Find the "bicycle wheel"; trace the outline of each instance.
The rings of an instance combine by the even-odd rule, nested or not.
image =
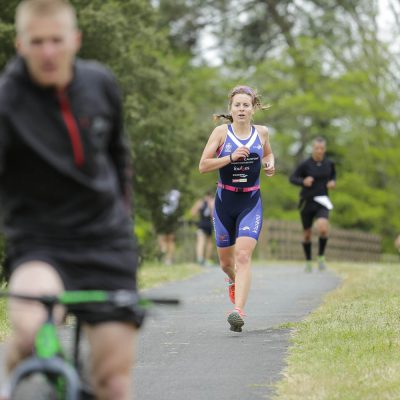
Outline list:
[[[33,400],[31,399],[40,400],[58,400],[57,393],[55,388],[44,374],[36,373],[23,378],[22,380],[18,382],[12,394],[11,395],[10,400]]]

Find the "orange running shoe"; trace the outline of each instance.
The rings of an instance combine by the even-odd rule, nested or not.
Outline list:
[[[244,319],[242,318],[246,315],[237,307],[235,307],[235,308],[228,316],[227,320],[230,325],[230,330],[236,332],[242,332],[242,328],[244,324]]]
[[[229,279],[228,282],[228,290],[229,298],[232,304],[235,304],[235,282],[234,282]]]

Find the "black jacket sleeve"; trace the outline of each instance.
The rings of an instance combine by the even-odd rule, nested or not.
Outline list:
[[[2,175],[5,167],[6,155],[8,144],[9,137],[8,128],[7,124],[4,117],[0,113],[0,176]]]
[[[123,116],[122,97],[118,86],[114,78],[109,80],[107,87],[107,91],[115,110],[113,125],[109,147],[109,152],[117,173],[120,189],[126,205],[129,210],[131,208],[132,188],[132,171],[130,147],[128,139],[124,132],[123,125]]]
[[[304,162],[301,162],[294,171],[289,178],[289,181],[293,184],[299,186],[303,186],[303,181],[305,177],[304,164]]]
[[[333,180],[336,181],[336,172],[335,163],[331,161],[331,173],[329,179],[329,180]]]

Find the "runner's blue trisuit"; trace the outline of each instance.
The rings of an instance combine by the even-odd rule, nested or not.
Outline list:
[[[217,156],[220,157],[228,156],[234,152],[238,147],[245,146],[249,148],[250,152],[249,156],[245,159],[236,161],[225,166],[219,170],[219,179],[217,191],[215,199],[214,220],[214,224],[216,243],[218,247],[226,247],[234,245],[237,237],[251,237],[258,240],[262,225],[262,205],[259,187],[259,180],[261,165],[261,160],[263,156],[263,146],[256,128],[252,125],[249,137],[245,139],[240,139],[235,135],[232,125],[228,125],[227,134],[224,144],[218,149]]]

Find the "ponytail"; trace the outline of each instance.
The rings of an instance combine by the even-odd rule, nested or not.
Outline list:
[[[261,96],[257,92],[257,91],[247,86],[237,86],[232,89],[228,97],[229,99],[229,110],[233,102],[232,101],[233,97],[237,94],[244,94],[249,95],[252,99],[252,104],[255,111],[260,110],[267,110],[272,106],[268,104],[265,105],[261,103]],[[233,120],[231,114],[213,114],[213,119],[216,123],[221,119],[229,120],[232,124]]]
[[[229,114],[213,114],[213,118],[214,122],[218,122],[221,119],[229,120],[232,124],[233,120],[233,119],[231,115]]]

